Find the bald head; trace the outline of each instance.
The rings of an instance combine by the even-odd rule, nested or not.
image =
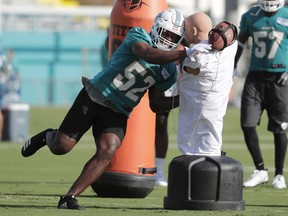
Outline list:
[[[209,31],[212,29],[212,21],[210,17],[206,14],[202,12],[199,12],[195,13],[186,18],[186,31],[187,29],[186,35],[186,39],[189,44],[192,43],[197,43],[203,40],[207,40]]]

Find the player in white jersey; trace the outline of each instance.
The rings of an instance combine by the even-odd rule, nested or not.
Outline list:
[[[226,112],[230,90],[233,82],[232,79],[233,75],[234,59],[237,49],[237,42],[234,42],[231,46],[227,46],[223,51],[210,50],[209,53],[200,53],[192,58],[186,58],[183,63],[182,70],[182,75],[179,86],[180,98],[178,125],[178,148],[183,154],[190,155],[198,155],[217,156],[221,155],[222,139],[223,118]],[[212,27],[212,22],[208,15],[200,12],[192,15],[185,20],[190,26],[186,31],[192,31],[192,37],[190,43],[197,44],[208,43],[208,34]],[[236,38],[236,30],[233,37]]]

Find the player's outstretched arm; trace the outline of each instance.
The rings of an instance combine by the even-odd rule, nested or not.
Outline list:
[[[141,59],[142,59],[149,63],[156,64],[164,64],[172,62],[179,60],[183,60],[187,55],[185,49],[181,50],[177,50],[167,51],[156,48],[151,47],[150,45],[144,42],[138,42],[134,44],[133,44],[131,48],[134,55]]]

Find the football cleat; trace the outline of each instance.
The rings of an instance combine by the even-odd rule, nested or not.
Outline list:
[[[243,186],[246,187],[254,187],[260,184],[267,183],[269,181],[268,172],[267,170],[254,170],[254,172],[248,180],[249,181],[244,182]]]
[[[48,131],[53,131],[54,129],[49,128],[37,134],[31,138],[27,140],[24,144],[22,148],[21,153],[23,157],[28,157],[34,154],[38,150],[44,146],[46,145],[46,141],[45,136]]]
[[[279,189],[283,189],[286,188],[286,185],[284,176],[279,174],[280,175],[276,175],[273,180],[272,184],[273,188]]]
[[[78,204],[78,200],[72,195],[73,196],[61,196],[59,201],[58,203],[58,207],[59,209],[63,209],[80,210],[84,210],[86,209]]]

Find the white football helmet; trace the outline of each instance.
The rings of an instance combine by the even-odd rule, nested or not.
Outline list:
[[[258,0],[258,4],[262,10],[266,11],[267,12],[274,12],[278,10],[282,7],[284,6],[285,2],[285,0]]]
[[[184,37],[185,33],[184,16],[178,11],[170,8],[158,14],[154,20],[151,30],[151,38],[154,45],[158,48],[163,50],[167,50],[167,51],[175,49],[180,43]],[[173,34],[174,41],[172,41],[166,37],[167,31]]]

